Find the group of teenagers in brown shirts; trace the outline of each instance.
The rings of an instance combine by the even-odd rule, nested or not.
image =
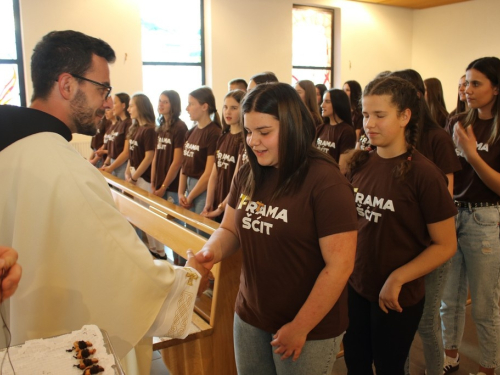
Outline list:
[[[304,97],[310,96],[311,86],[297,90],[265,73],[252,77],[248,93],[230,91],[225,98],[223,124],[230,127],[223,135],[211,90],[205,87],[190,93],[187,110],[196,125],[189,131],[179,118],[180,100],[168,90],[160,95],[160,126],[155,130],[154,122],[146,122],[141,95],[134,95],[131,100],[133,125],[127,125],[130,153],[124,177],[135,184],[142,178],[154,193],[204,215],[222,217],[220,226],[195,257],[208,268],[241,248],[243,257],[240,285],[235,307],[234,342],[238,374],[330,374],[342,340],[349,374],[373,374],[373,365],[377,374],[408,374],[408,353],[417,329],[422,337],[428,374],[441,374],[459,370],[458,350],[463,332],[468,287],[472,297],[472,315],[477,327],[481,354],[478,373],[491,374],[499,364],[500,320],[498,305],[500,286],[499,198],[500,192],[500,102],[498,93],[500,82],[500,60],[494,57],[476,59],[466,69],[466,94],[469,110],[450,119],[446,131],[432,119],[424,98],[426,89],[419,74],[413,70],[382,73],[364,88],[361,99],[352,104],[344,90],[326,90],[321,107],[328,124],[320,124]],[[106,154],[103,169],[115,173],[121,153],[109,145],[95,152]],[[119,123],[130,122],[119,110],[127,106],[117,96],[113,112]],[[143,164],[149,151],[153,173]],[[152,130],[140,132],[135,128],[146,125]],[[363,147],[353,151],[357,139]]]

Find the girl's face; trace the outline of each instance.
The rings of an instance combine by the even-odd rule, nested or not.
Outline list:
[[[323,101],[321,105],[322,112],[322,116],[326,118],[334,115],[333,106],[330,97],[330,93],[327,91],[326,90],[323,99]]]
[[[112,110],[114,115],[118,117],[122,115],[125,109],[125,104],[121,102],[118,96],[114,96]]]
[[[189,95],[188,98],[188,105],[185,110],[189,113],[191,121],[199,121],[207,111],[208,109],[208,104],[204,103],[206,104],[201,105],[193,96]]]
[[[465,102],[466,100],[465,89],[466,91],[466,77],[464,76],[460,78],[458,86],[458,94],[460,98],[459,99],[460,101]]]
[[[346,82],[343,87],[343,91],[346,93],[349,98],[350,98],[350,95],[351,91],[349,86]]]
[[[317,87],[316,89],[316,94],[318,105],[321,105],[322,101],[321,93],[319,89]]]
[[[304,103],[305,103],[305,91],[298,83],[295,85],[295,89]]]
[[[412,113],[407,109],[400,113],[395,105],[391,103],[391,96],[387,95],[371,95],[362,97],[363,115],[364,117],[363,122],[364,130],[372,145],[382,148],[400,147],[406,145],[405,136],[405,128],[408,123]]]
[[[225,122],[229,125],[235,125],[239,124],[240,116],[240,103],[239,103],[232,97],[226,97],[224,101],[223,110],[223,115],[225,119]]]
[[[498,87],[493,86],[491,82],[484,74],[473,68],[466,71],[466,89],[465,91],[467,103],[471,108],[487,110],[491,111],[491,109],[498,95]]]
[[[112,120],[114,116],[113,111],[113,109],[106,109],[105,111],[105,115],[106,119],[110,121]]]
[[[164,95],[160,95],[159,101],[158,104],[158,113],[166,117],[170,115],[171,111],[171,107],[170,102],[168,96]]]
[[[244,126],[247,132],[246,141],[248,145],[253,151],[257,158],[259,165],[264,166],[269,166],[278,167],[279,157],[279,121],[274,117],[268,114],[252,111],[244,115]]]
[[[129,105],[128,111],[130,115],[131,118],[135,120],[138,120],[138,112],[137,108],[135,104],[135,100],[133,99],[131,99]]]

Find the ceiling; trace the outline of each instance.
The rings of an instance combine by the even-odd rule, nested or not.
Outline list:
[[[471,0],[354,0],[357,1],[380,4],[382,5],[386,5],[402,7],[414,9],[422,9],[446,5],[468,1],[473,1]]]

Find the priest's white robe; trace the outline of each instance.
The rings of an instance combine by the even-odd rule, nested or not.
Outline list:
[[[45,132],[29,136],[14,143],[0,152],[0,244],[13,247],[19,252],[19,262],[23,268],[23,276],[16,294],[9,300],[8,313],[13,345],[32,339],[57,335],[81,328],[84,324],[95,324],[109,333],[111,341],[119,358],[123,358],[140,340],[144,347],[144,336],[154,321],[174,280],[174,268],[166,262],[154,262],[131,226],[115,207],[108,186],[98,170],[84,159],[59,133]]]

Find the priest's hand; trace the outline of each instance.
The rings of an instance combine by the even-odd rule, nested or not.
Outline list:
[[[13,295],[17,289],[19,283],[21,278],[22,272],[22,268],[17,262],[18,257],[18,253],[13,249],[8,247],[0,246],[0,270],[2,270],[2,281],[1,285],[2,291],[2,302]]]
[[[190,267],[196,269],[200,273],[201,277],[198,292],[198,297],[208,288],[211,272],[198,262],[195,256],[191,250],[187,250],[187,258],[186,267]]]

